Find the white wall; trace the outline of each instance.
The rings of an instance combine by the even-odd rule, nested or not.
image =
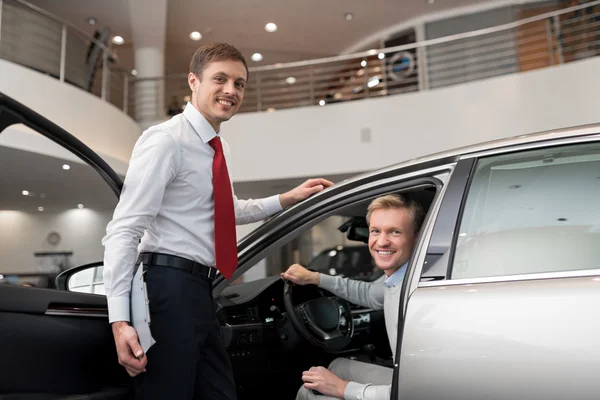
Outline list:
[[[39,213],[33,214],[20,211],[0,211],[0,274],[8,272],[36,272],[52,270],[52,263],[34,257],[33,252],[60,251],[73,251],[71,259],[72,266],[80,265],[98,261],[102,261],[104,249],[100,241],[105,234],[105,229],[112,216],[112,211],[96,211],[89,209],[73,209],[56,214]],[[55,246],[49,244],[46,240],[47,234],[54,231],[61,235],[61,242]]]
[[[515,74],[429,91],[313,107],[284,110],[274,112],[239,114],[223,125],[222,130],[232,149],[233,157],[232,173],[235,181],[245,181],[365,171],[411,159],[420,156],[471,144],[538,131],[599,122],[598,95],[600,91],[600,56],[564,65],[523,73]],[[361,143],[361,132],[364,128],[371,131],[371,142]]]
[[[108,155],[107,160],[118,173],[125,174],[132,148],[141,132],[135,121],[114,106],[101,100],[93,95],[67,83],[61,84],[58,80],[22,66],[0,59],[0,92],[15,99],[67,130],[103,157]]]

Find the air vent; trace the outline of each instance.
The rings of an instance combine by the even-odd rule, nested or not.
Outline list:
[[[229,324],[234,325],[250,323],[254,323],[257,322],[255,310],[252,308],[247,308],[227,307],[226,310],[227,320]]]

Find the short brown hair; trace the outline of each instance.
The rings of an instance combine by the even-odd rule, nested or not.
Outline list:
[[[366,218],[368,224],[370,224],[370,218],[373,212],[374,211],[380,209],[393,209],[406,208],[408,211],[413,223],[414,233],[418,233],[425,218],[425,210],[420,204],[413,200],[397,194],[389,194],[377,198],[372,201],[368,207]]]
[[[201,80],[201,74],[208,64],[217,61],[223,61],[228,60],[239,61],[243,63],[247,73],[247,80],[249,76],[248,67],[245,58],[239,50],[233,46],[226,43],[213,43],[204,45],[197,49],[192,58],[190,64],[190,72],[195,74]]]

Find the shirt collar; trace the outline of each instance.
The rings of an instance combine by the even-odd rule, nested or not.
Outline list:
[[[188,102],[183,112],[184,117],[188,120],[196,132],[204,143],[207,143],[214,138],[217,134],[213,128],[203,115],[189,102]]]
[[[395,286],[400,283],[403,279],[407,268],[408,262],[404,264],[391,275],[385,279],[384,284],[386,287],[390,288]]]

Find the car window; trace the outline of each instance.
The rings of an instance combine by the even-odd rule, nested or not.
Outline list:
[[[600,268],[600,144],[593,143],[559,147],[488,157],[479,160],[468,194],[458,235],[451,275],[452,279],[485,277]]]
[[[375,280],[383,273],[374,265],[367,245],[361,242],[350,240],[338,228],[351,217],[333,215],[313,226],[298,237],[281,247],[271,250],[267,257],[244,273],[235,283],[247,282],[269,276],[278,275],[292,264],[298,263],[312,270],[331,275],[364,280]]]
[[[96,171],[67,150],[43,136],[22,126],[11,126],[0,134],[0,284],[25,285],[44,288],[54,288],[54,281],[57,274],[72,267],[97,262],[103,259],[103,248],[101,240],[117,202],[117,197]],[[84,284],[85,276],[81,275],[76,285]]]

